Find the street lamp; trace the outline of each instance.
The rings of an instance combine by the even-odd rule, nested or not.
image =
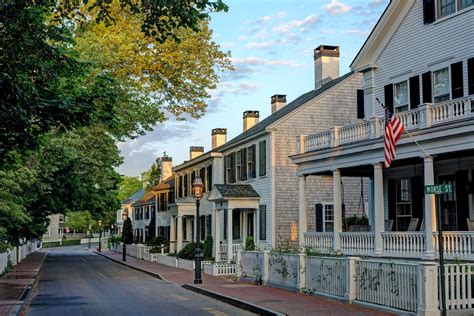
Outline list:
[[[99,231],[99,245],[98,252],[101,252],[101,239],[102,229],[101,231],[102,221],[100,220],[98,221]]]
[[[123,254],[122,261],[126,261],[126,251],[125,234],[125,229],[124,231],[125,223],[126,219],[127,221],[128,215],[127,211],[124,210],[122,214],[122,218],[123,222],[122,227],[122,232],[123,250]]]
[[[89,245],[89,251],[91,248],[91,230],[92,228],[90,224],[89,223],[88,229]]]
[[[200,217],[199,213],[200,201],[203,195],[203,184],[201,178],[197,177],[194,181],[193,186],[193,195],[196,200],[196,237],[195,260],[195,277],[194,284],[202,284],[201,273],[201,260],[200,237]]]

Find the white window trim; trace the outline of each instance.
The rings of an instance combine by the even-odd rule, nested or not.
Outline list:
[[[323,229],[323,232],[326,232],[326,224],[329,223],[333,223],[333,228],[334,226],[334,206],[333,202],[326,202],[322,201],[317,203],[317,204],[321,204],[323,207],[323,221],[322,225]],[[333,219],[332,221],[326,220],[326,213],[327,209],[325,208],[328,206],[333,206]]]
[[[435,0],[435,14],[436,18],[434,22],[434,24],[440,23],[461,14],[465,13],[465,12],[470,10],[474,10],[474,5],[471,5],[465,8],[461,9],[460,8],[460,0],[456,0],[456,11],[453,13],[449,14],[445,16],[440,16],[440,0]]]
[[[394,112],[397,113],[406,112],[411,110],[410,95],[410,91],[409,78],[407,78],[396,82],[392,84],[393,88],[393,102]],[[407,103],[406,105],[408,106],[407,110],[403,111],[395,111],[396,108],[399,108],[405,106],[405,105],[400,106],[396,106],[395,103],[395,85],[398,84],[403,83],[401,82],[406,82],[407,86]]]
[[[448,92],[449,96],[448,100],[452,100],[452,91],[451,84],[452,86],[451,79],[451,69],[450,64],[448,65],[443,65],[442,67],[438,67],[432,70],[431,73],[431,89],[432,93],[433,103],[437,103],[433,100],[437,97],[434,92],[434,72],[448,68]],[[443,102],[445,101],[440,101]]]

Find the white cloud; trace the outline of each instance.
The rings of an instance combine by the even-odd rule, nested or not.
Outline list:
[[[257,57],[246,57],[242,58],[231,58],[231,61],[236,64],[251,65],[263,65],[290,66],[296,66],[297,64],[296,62],[288,60],[282,59],[278,60],[272,59],[268,59]]]
[[[367,36],[371,33],[369,31],[365,31],[358,29],[348,29],[350,30],[346,30],[345,33],[349,35],[356,35],[363,36]]]
[[[276,41],[271,40],[273,41],[261,42],[251,42],[246,44],[245,47],[251,49],[255,48],[258,49],[264,49],[273,47],[276,43]]]
[[[322,7],[328,14],[335,15],[345,14],[351,10],[351,7],[341,2],[339,2],[336,0],[331,0],[331,2],[326,5]]]
[[[319,18],[314,14],[312,14],[300,20],[295,20],[275,26],[273,29],[273,31],[277,32],[283,35],[289,33],[293,30],[297,29],[301,32],[302,32],[308,31],[309,27],[313,26],[319,22]]]

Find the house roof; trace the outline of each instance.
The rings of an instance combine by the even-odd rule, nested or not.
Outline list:
[[[260,196],[250,184],[214,184],[215,187],[222,197],[223,198],[259,198]]]
[[[154,203],[155,199],[155,195],[153,192],[150,192],[146,193],[138,200],[131,205],[134,207],[136,207],[149,204],[152,203]]]
[[[154,192],[164,190],[171,188],[175,186],[175,176],[174,174],[169,177],[165,179],[158,184],[151,188],[151,191]]]
[[[246,139],[261,133],[265,131],[267,127],[274,123],[282,118],[305,104],[312,99],[317,97],[351,76],[354,72],[352,71],[346,74],[323,85],[321,88],[312,90],[300,96],[288,104],[284,106],[279,110],[275,112],[258,123],[254,126],[246,131],[240,134],[231,140],[216,149],[220,151],[230,147],[242,140]]]
[[[130,204],[135,202],[141,198],[144,195],[145,191],[146,190],[142,189],[136,192],[132,195],[126,199],[122,201],[122,204]]]

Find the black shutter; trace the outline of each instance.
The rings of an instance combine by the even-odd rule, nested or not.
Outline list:
[[[266,141],[261,141],[259,144],[259,176],[265,176],[266,174]]]
[[[424,24],[428,24],[434,22],[435,20],[435,0],[423,0],[423,10]]]
[[[463,88],[463,66],[462,62],[463,61],[451,64],[451,79],[452,99],[463,97],[464,93]]]
[[[256,145],[252,145],[252,178],[256,178]]]
[[[419,80],[419,76],[416,76],[409,78],[410,100],[410,109],[414,109],[417,108],[420,103],[420,91]]]
[[[388,191],[387,189],[388,195],[388,218],[395,221],[396,223],[396,179],[389,179],[388,182]]]
[[[460,170],[455,173],[455,180],[456,188],[455,192],[456,196],[456,206],[458,225],[458,230],[463,231],[468,231],[467,223],[466,219],[470,217],[469,211],[468,186],[469,182],[468,177],[468,170]]]
[[[423,103],[432,103],[432,96],[431,77],[431,72],[427,72],[422,75],[422,85],[423,99]]]
[[[468,94],[470,95],[474,94],[474,57],[469,59],[468,60]]]
[[[259,208],[259,240],[266,240],[266,205],[260,205]]]
[[[316,232],[323,232],[324,230],[323,223],[324,213],[323,208],[323,204],[318,203],[315,207],[316,215],[316,223],[315,228],[316,226]]]
[[[247,149],[245,148],[244,147],[241,151],[241,155],[242,155],[241,159],[242,169],[242,180],[247,180]]]
[[[231,169],[230,182],[233,183],[236,181],[236,152],[233,152],[231,155]]]
[[[384,92],[385,108],[389,110],[392,113],[394,113],[393,108],[393,85],[391,84],[384,86]]]
[[[224,159],[224,183],[227,184],[228,182],[227,175],[228,161],[228,157],[230,156],[225,156]]]
[[[412,218],[419,218],[419,220],[418,225],[421,226],[422,219],[424,218],[423,202],[424,196],[424,191],[423,178],[420,176],[415,176],[411,178],[411,189],[412,211]]]
[[[360,119],[364,119],[365,115],[364,110],[364,90],[360,89],[358,89],[357,92],[357,118]]]

